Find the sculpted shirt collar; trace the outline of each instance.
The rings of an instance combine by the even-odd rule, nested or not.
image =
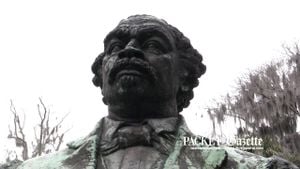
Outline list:
[[[164,131],[167,132],[175,132],[176,130],[177,122],[179,118],[178,117],[174,117],[155,119],[146,119],[144,120],[140,123],[134,123],[123,121],[119,121],[113,120],[108,117],[105,117],[103,122],[104,124],[103,126],[105,127],[103,131],[104,132],[102,136],[105,136],[101,138],[104,139],[105,139],[111,136],[109,135],[119,129],[122,125],[126,124],[131,125],[137,125],[148,124],[151,128],[155,130],[156,133],[160,133]]]
[[[89,135],[85,137],[71,142],[67,144],[68,147],[72,149],[76,149],[80,147],[83,144],[92,138],[97,137],[97,142],[110,142],[114,139],[113,138],[114,135],[120,127],[129,123],[125,121],[119,121],[113,120],[108,117],[103,117],[97,124],[95,128]],[[159,134],[164,133],[173,133],[175,134],[178,127],[178,124],[181,120],[185,125],[184,118],[180,115],[177,117],[173,117],[157,119],[146,119],[140,124],[147,124],[153,129],[155,133]]]
[[[103,121],[103,129],[99,137],[100,139],[99,150],[102,155],[108,155],[120,149],[126,148],[128,147],[141,145],[145,146],[149,146],[154,148],[164,154],[168,154],[172,148],[175,142],[175,137],[178,120],[178,117],[174,117],[158,119],[146,119],[139,123],[135,123],[124,121],[116,121],[109,118],[105,117]]]

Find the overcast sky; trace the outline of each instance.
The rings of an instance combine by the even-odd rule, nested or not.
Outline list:
[[[102,103],[100,89],[93,86],[91,80],[93,76],[90,69],[91,65],[95,58],[103,49],[103,39],[107,33],[115,27],[120,20],[134,14],[150,14],[163,19],[183,32],[191,41],[193,45],[204,56],[204,62],[207,66],[207,72],[200,80],[200,85],[195,91],[195,96],[190,107],[181,112],[186,118],[191,129],[197,134],[208,135],[211,131],[211,123],[207,120],[204,108],[213,98],[217,98],[231,89],[234,85],[235,80],[244,73],[282,55],[282,44],[292,44],[300,41],[300,0],[265,1],[259,0],[243,1],[239,0],[215,1],[184,1],[165,0],[137,1],[95,1],[59,0],[45,1],[37,0],[17,1],[11,0],[9,1],[0,1],[0,94],[0,159],[7,140],[7,126],[12,119],[9,109],[11,98],[20,113],[26,113],[27,121],[25,125],[28,132],[32,132],[32,126],[37,117],[36,105],[38,101],[38,97],[42,97],[46,104],[56,116],[62,116],[67,113],[71,113],[66,120],[66,127],[72,127],[67,136],[66,142],[85,135],[91,130],[99,119],[107,114],[106,108]]]

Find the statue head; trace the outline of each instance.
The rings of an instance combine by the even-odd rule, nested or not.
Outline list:
[[[94,74],[93,82],[95,86],[101,87],[103,96],[103,100],[105,104],[138,104],[141,102],[149,102],[158,104],[165,104],[174,101],[177,114],[189,105],[190,101],[193,97],[193,90],[199,83],[198,78],[205,73],[206,68],[202,61],[202,57],[198,52],[191,44],[188,38],[183,35],[178,29],[170,25],[165,21],[149,15],[135,15],[120,21],[116,28],[111,31],[106,37],[104,41],[104,52],[97,57],[92,66],[92,70]]]

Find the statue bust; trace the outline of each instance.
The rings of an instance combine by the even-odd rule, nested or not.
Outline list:
[[[170,25],[165,21],[149,15],[135,15],[123,20],[104,39],[104,52],[98,56],[92,66],[92,71],[94,75],[93,84],[101,88],[104,104],[108,105],[108,116],[101,119],[94,130],[88,136],[68,144],[68,148],[53,154],[26,161],[17,169],[35,169],[40,168],[57,169],[165,169],[202,168],[206,169],[229,168],[274,168],[278,166],[289,168],[298,168],[282,159],[263,157],[232,148],[206,149],[193,150],[188,146],[181,144],[184,136],[194,136],[187,127],[184,119],[179,113],[188,105],[193,96],[193,90],[198,84],[198,78],[205,73],[206,68],[202,61],[202,57],[185,36],[176,28]]]

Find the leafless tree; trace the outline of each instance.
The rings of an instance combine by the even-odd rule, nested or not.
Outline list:
[[[20,117],[14,105],[12,100],[11,99],[10,106],[10,110],[13,115],[13,120],[14,118],[13,125],[13,130],[9,125],[9,133],[8,138],[10,139],[14,139],[15,141],[15,145],[22,148],[22,158],[23,160],[27,160],[29,158],[28,153],[28,144],[26,140],[24,131],[25,119],[25,115],[21,125]]]
[[[34,139],[30,139],[25,138],[30,134],[24,132],[25,122],[25,114],[22,119],[19,113],[18,113],[14,104],[11,99],[10,106],[10,110],[13,116],[14,121],[13,122],[13,127],[9,127],[9,133],[8,138],[14,140],[16,147],[22,148],[22,160],[26,160],[34,157],[39,156],[50,153],[54,151],[58,151],[63,141],[65,134],[68,130],[61,132],[62,123],[63,123],[68,114],[67,113],[64,117],[57,121],[55,121],[55,125],[51,124],[51,113],[50,109],[46,106],[41,98],[39,98],[39,103],[37,104],[37,108],[39,119],[38,125],[34,127]],[[29,148],[28,140],[32,140],[31,145],[32,152],[33,153],[29,154]]]

